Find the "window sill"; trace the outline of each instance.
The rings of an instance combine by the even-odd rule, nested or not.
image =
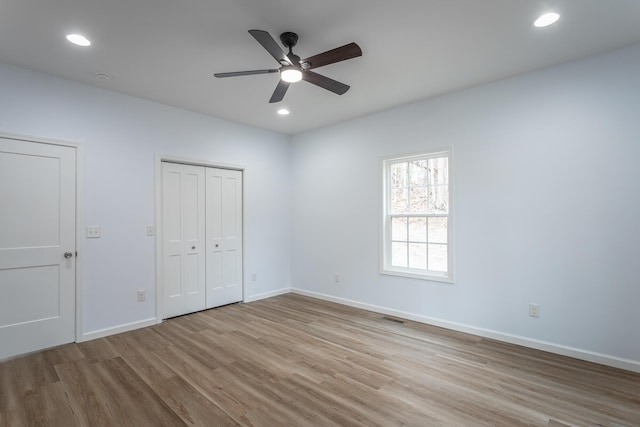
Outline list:
[[[420,280],[429,281],[439,282],[452,285],[455,283],[452,278],[443,274],[442,275],[434,274],[425,274],[417,273],[410,271],[398,269],[381,269],[380,272],[381,275],[397,276],[400,277],[411,278]]]

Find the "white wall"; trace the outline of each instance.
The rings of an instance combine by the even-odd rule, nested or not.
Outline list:
[[[399,313],[443,325],[562,352],[640,370],[640,279],[638,274],[640,225],[640,45],[406,106],[292,137],[292,286],[302,292],[361,306]],[[452,147],[455,185],[455,245],[456,279],[454,285],[379,275],[378,271],[381,157],[442,147]],[[528,317],[529,302],[541,304],[541,318]],[[341,283],[334,283],[334,273],[342,274]]]
[[[12,133],[81,142],[84,147],[84,225],[102,225],[102,238],[83,240],[84,249],[80,254],[82,265],[82,301],[84,332],[89,333],[155,318],[155,260],[154,237],[146,237],[146,225],[155,223],[154,172],[156,153],[220,163],[246,166],[245,185],[246,233],[245,238],[246,272],[257,272],[257,282],[247,279],[247,297],[251,299],[267,293],[290,288],[290,137],[157,104],[15,67],[0,64],[0,133]],[[147,289],[147,300],[143,304],[136,301],[137,289]]]

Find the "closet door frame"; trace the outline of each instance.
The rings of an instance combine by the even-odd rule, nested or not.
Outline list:
[[[246,266],[246,253],[245,249],[246,235],[246,209],[245,191],[247,180],[247,171],[244,165],[231,164],[218,162],[211,162],[203,160],[160,154],[156,154],[155,161],[155,222],[154,226],[155,234],[156,284],[156,324],[161,323],[165,317],[164,298],[163,255],[163,238],[162,231],[163,227],[162,218],[162,162],[168,162],[188,165],[199,166],[240,171],[242,175],[242,277],[242,303],[246,298],[246,279],[247,275]]]

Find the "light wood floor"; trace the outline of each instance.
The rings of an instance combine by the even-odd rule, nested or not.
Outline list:
[[[157,326],[79,344],[72,344],[0,363],[0,425],[5,426],[223,426],[475,426],[640,426],[640,375],[411,322],[395,323],[381,315],[291,294],[251,303],[233,305],[169,320]]]

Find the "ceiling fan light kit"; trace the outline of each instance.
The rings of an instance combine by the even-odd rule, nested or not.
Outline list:
[[[302,72],[298,69],[293,66],[283,66],[280,72],[280,76],[282,80],[288,83],[294,83],[298,82],[302,80]]]
[[[280,72],[280,79],[269,102],[274,103],[282,100],[290,84],[303,80],[339,95],[346,93],[350,86],[311,71],[312,69],[361,56],[362,52],[360,48],[355,42],[303,59],[293,53],[292,48],[297,44],[298,35],[292,32],[285,32],[280,35],[280,39],[283,45],[288,48],[288,53],[284,52],[268,32],[261,30],[249,30],[249,32],[274,58],[280,64],[281,68],[220,73],[213,74],[216,78],[220,78],[273,73]]]

